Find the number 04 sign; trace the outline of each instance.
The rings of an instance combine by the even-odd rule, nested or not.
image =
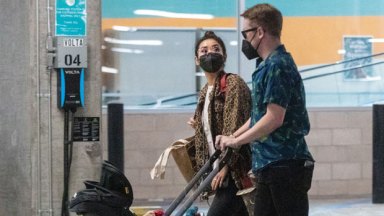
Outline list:
[[[87,68],[87,43],[85,37],[56,37],[56,49],[57,47],[56,53],[55,68]]]

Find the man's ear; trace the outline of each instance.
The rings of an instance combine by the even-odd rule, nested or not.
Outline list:
[[[257,34],[259,34],[259,38],[263,36],[264,36],[265,32],[264,28],[262,27],[261,27],[256,30],[258,31]]]

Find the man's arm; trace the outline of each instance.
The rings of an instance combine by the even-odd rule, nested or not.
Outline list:
[[[239,136],[251,128],[249,128],[251,120],[250,118],[249,118],[246,123],[245,123],[237,130],[232,134],[234,137],[238,137]]]
[[[286,109],[276,104],[271,103],[267,105],[267,111],[265,115],[250,129],[246,130],[244,128],[246,124],[243,125],[239,130],[235,132],[234,137],[225,136],[219,135],[216,138],[216,146],[222,150],[223,150],[227,147],[237,148],[241,145],[249,143],[255,140],[259,140],[262,138],[267,136],[278,128],[282,125],[284,120]],[[240,134],[239,137],[235,135]],[[250,119],[246,122],[249,123]],[[242,131],[244,133],[239,133]]]

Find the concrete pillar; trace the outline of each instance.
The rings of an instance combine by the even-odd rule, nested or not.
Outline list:
[[[50,8],[51,30],[54,34],[54,11],[55,0],[39,0],[35,1],[0,1],[0,19],[2,23],[0,30],[0,129],[0,215],[60,215],[63,186],[63,137],[64,115],[62,111],[57,109],[56,100],[56,75],[47,69],[46,40],[48,29],[48,8]],[[101,32],[101,5],[100,0],[87,0],[88,70],[85,77],[85,108],[77,110],[76,117],[101,117],[100,62]],[[100,141],[94,142],[74,142],[73,157],[70,181],[70,195],[84,187],[81,181],[86,180],[99,180],[99,175],[102,158]]]

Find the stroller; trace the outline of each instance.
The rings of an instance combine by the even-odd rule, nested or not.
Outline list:
[[[79,215],[90,216],[135,216],[129,209],[133,201],[133,195],[132,188],[130,183],[123,173],[108,161],[103,161],[100,182],[92,181],[84,181],[85,189],[75,193],[70,202],[69,209],[71,212],[75,212]]]

